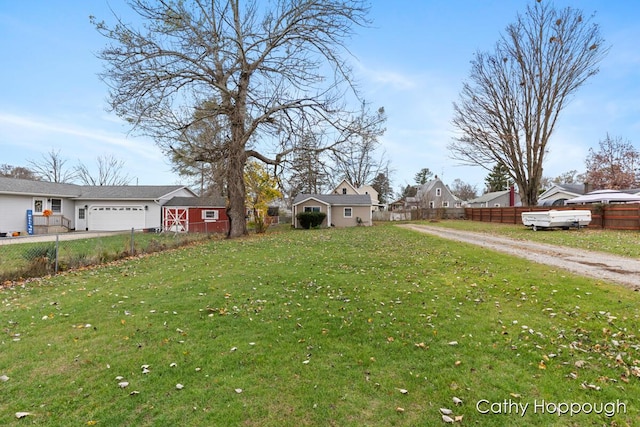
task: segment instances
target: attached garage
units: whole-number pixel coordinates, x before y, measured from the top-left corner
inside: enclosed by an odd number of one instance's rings
[[[139,229],[145,228],[145,210],[144,206],[120,206],[114,205],[112,206],[93,206],[89,208],[88,229],[98,231],[106,231],[127,230],[132,228]]]

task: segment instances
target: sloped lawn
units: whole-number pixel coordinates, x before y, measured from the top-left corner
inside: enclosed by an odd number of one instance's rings
[[[114,425],[379,426],[446,425],[439,408],[451,409],[447,417],[459,425],[508,426],[565,426],[638,425],[640,421],[640,355],[638,294],[625,288],[576,277],[518,259],[386,225],[337,230],[289,230],[233,241],[217,241],[74,272],[0,291],[2,336],[0,343],[0,425]],[[573,415],[547,412],[557,409],[581,411]]]

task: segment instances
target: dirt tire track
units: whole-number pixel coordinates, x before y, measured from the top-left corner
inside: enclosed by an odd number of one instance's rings
[[[633,290],[640,291],[640,260],[573,248],[545,244],[523,240],[518,240],[481,233],[462,231],[416,224],[402,224],[401,227],[447,239],[468,243],[516,256],[538,263],[556,267],[580,275],[623,285]]]

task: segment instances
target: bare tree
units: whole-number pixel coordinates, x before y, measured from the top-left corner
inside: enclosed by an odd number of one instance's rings
[[[380,153],[377,152],[380,144],[378,138],[384,131],[380,126],[386,119],[384,108],[380,107],[373,115],[364,108],[357,120],[359,128],[372,130],[363,134],[353,135],[358,141],[350,141],[343,149],[334,151],[333,156],[335,175],[341,178],[344,178],[356,187],[370,184],[373,179],[380,173],[389,168],[389,163],[384,152]]]
[[[591,185],[594,190],[603,189],[626,189],[631,188],[640,184],[640,151],[635,148],[629,140],[624,140],[620,137],[612,138],[607,134],[606,138],[599,143],[599,149],[597,152],[590,147],[588,156],[586,160],[586,180]]]
[[[590,77],[598,72],[597,65],[608,51],[596,25],[579,10],[571,8],[556,10],[545,0],[539,0],[527,8],[525,15],[518,15],[516,22],[506,27],[506,33],[498,42],[493,53],[477,53],[472,62],[470,81],[464,83],[459,102],[454,104],[454,126],[462,133],[450,146],[452,157],[465,163],[485,167],[499,163],[504,164],[517,185],[524,205],[536,205],[545,157],[548,151],[548,142],[554,130],[559,114],[579,87]]]
[[[566,172],[565,172],[558,176],[550,180],[551,183],[556,184],[583,184],[586,179],[586,174],[580,173],[576,170],[571,170]]]
[[[477,198],[477,190],[476,186],[466,183],[460,179],[455,179],[452,184],[451,189],[452,194],[462,200],[466,201],[471,200]]]
[[[40,180],[57,183],[67,183],[72,182],[75,178],[75,174],[74,170],[65,167],[67,160],[60,155],[60,150],[51,149],[47,154],[43,154],[39,161],[31,160],[27,161],[31,170]]]
[[[37,176],[29,169],[24,167],[18,166],[14,166],[7,164],[0,164],[0,177],[7,177],[20,179],[31,180],[37,180]]]
[[[92,173],[86,165],[82,164],[78,164],[75,168],[75,173],[78,180],[83,184],[97,186],[111,186],[128,185],[131,179],[127,174],[123,173],[124,161],[116,158],[112,155],[102,155],[97,158],[97,173]]]
[[[353,142],[353,135],[380,131],[376,129],[363,129],[355,114],[344,107],[348,92],[357,95],[348,63],[343,57],[354,26],[367,24],[368,7],[361,0],[275,0],[271,2],[228,0],[160,0],[156,2],[131,0],[130,5],[145,22],[142,30],[119,19],[113,27],[93,19],[99,32],[112,42],[99,55],[107,67],[101,77],[110,85],[110,106],[117,114],[129,121],[136,131],[152,136],[165,151],[172,151],[172,144],[182,136],[185,130],[202,120],[213,120],[220,125],[220,132],[212,142],[209,150],[202,150],[196,154],[186,151],[177,151],[177,155],[208,163],[225,160],[227,193],[229,198],[230,238],[246,234],[244,168],[248,159],[253,157],[267,164],[277,165],[296,148],[301,129],[324,129],[327,134],[332,133],[324,149],[339,148],[344,142]]]

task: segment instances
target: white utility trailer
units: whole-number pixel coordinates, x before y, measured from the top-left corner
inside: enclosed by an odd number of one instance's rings
[[[544,228],[557,228],[568,229],[572,227],[578,228],[587,226],[591,221],[591,210],[550,210],[548,211],[526,212],[521,213],[522,222],[525,226],[530,227],[535,231]]]

